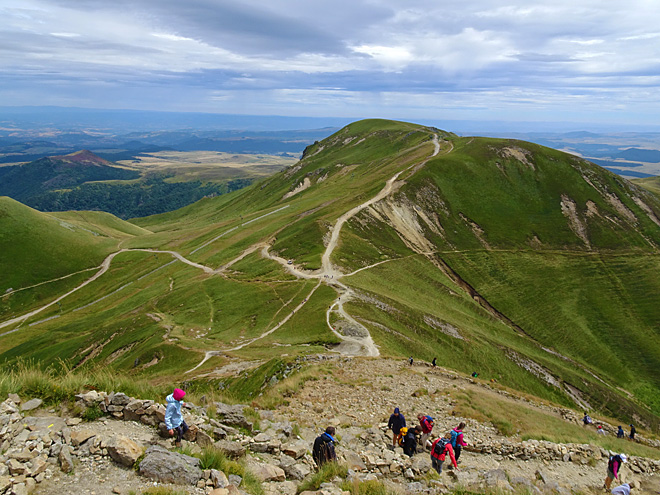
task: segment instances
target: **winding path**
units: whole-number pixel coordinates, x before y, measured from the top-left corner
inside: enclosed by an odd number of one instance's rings
[[[349,355],[379,356],[379,351],[367,329],[344,310],[343,304],[354,297],[354,291],[339,281],[341,278],[392,260],[381,261],[345,275],[331,263],[331,256],[337,245],[342,227],[351,218],[364,209],[380,201],[397,189],[397,180],[402,173],[415,167],[413,173],[418,170],[432,157],[438,155],[441,149],[438,136],[434,134],[433,139],[434,150],[431,156],[422,162],[418,162],[398,172],[388,180],[383,188],[377,195],[340,216],[333,227],[330,240],[322,256],[321,270],[309,271],[299,269],[288,261],[269,252],[269,245],[264,243],[255,244],[246,250],[233,260],[216,269],[204,265],[190,260],[175,251],[143,248],[139,249],[122,249],[109,255],[98,268],[98,272],[76,287],[46,305],[7,321],[0,323],[0,329],[22,322],[54,305],[97,279],[107,272],[113,259],[118,255],[125,252],[143,252],[169,254],[177,260],[188,265],[201,270],[210,275],[220,274],[230,266],[251,253],[261,248],[262,256],[278,262],[286,271],[298,278],[305,279],[317,279],[318,282],[298,306],[278,323],[260,335],[234,347],[222,350],[208,350],[199,364],[185,373],[190,373],[199,368],[210,358],[228,352],[239,350],[273,333],[283,325],[298,311],[302,308],[323,282],[333,287],[338,292],[338,297],[326,312],[326,321],[329,328],[342,342],[339,347],[339,352]],[[338,313],[341,317],[352,329],[354,335],[345,335],[337,331],[330,322],[332,312]],[[197,252],[225,235],[235,231],[239,225],[223,232],[195,249],[190,254]],[[286,205],[241,224],[245,225],[285,209],[291,205]],[[105,296],[73,311],[83,309],[109,296]],[[21,327],[2,333],[0,337],[16,331]],[[128,283],[116,290],[116,292],[131,284]],[[452,143],[447,153],[453,150]]]

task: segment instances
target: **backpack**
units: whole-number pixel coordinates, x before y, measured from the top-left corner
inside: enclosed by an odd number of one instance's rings
[[[614,472],[614,462],[616,461],[620,467],[622,463],[621,457],[617,454],[618,455],[611,456],[608,461],[608,471]]]
[[[456,445],[459,434],[456,430],[452,430],[451,433],[451,438],[450,442],[453,448],[455,449],[456,447]]]
[[[450,442],[450,440],[444,438],[437,441],[437,442],[434,447],[434,454],[438,455],[439,456],[443,454],[446,449],[446,447]]]
[[[400,437],[398,441],[399,446],[403,446],[404,440],[407,434],[408,430],[408,428],[406,427],[402,427],[400,430],[399,435],[400,433]]]

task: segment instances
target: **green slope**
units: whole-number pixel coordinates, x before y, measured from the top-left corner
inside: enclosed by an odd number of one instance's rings
[[[333,227],[340,216],[377,195],[395,174],[400,174],[391,194],[345,222],[331,261],[346,274],[341,280],[354,294],[342,300],[345,310],[370,332],[382,355],[414,356],[466,372],[477,370],[484,377],[571,407],[579,403],[657,428],[660,411],[660,348],[657,271],[660,240],[660,202],[655,195],[597,166],[571,155],[521,141],[461,137],[435,129],[401,122],[371,120],[357,122],[307,149],[300,163],[238,192],[203,200],[174,212],[133,220],[134,229],[102,222],[126,249],[146,248],[175,251],[193,262],[222,271],[213,273],[175,261],[166,253],[131,252],[118,255],[108,272],[84,289],[27,321],[28,326],[0,341],[0,360],[26,356],[49,361],[58,357],[77,365],[102,365],[137,374],[168,376],[182,373],[200,362],[206,350],[223,350],[196,371],[206,373],[233,358],[266,359],[286,355],[326,352],[340,341],[325,321],[343,330],[347,322],[333,307],[344,290],[332,281],[292,277],[280,263],[261,257],[263,245],[298,268],[318,269]]]
[[[4,293],[8,288],[18,289],[34,284],[64,276],[74,272],[99,265],[108,254],[117,249],[117,239],[93,230],[95,226],[78,224],[57,218],[49,214],[39,212],[7,197],[0,197],[0,293]]]

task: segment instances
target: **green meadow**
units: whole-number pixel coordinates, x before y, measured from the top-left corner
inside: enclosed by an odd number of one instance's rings
[[[15,289],[1,297],[0,323],[45,305],[90,278],[106,256],[123,248],[102,276],[37,314],[0,331],[17,330],[0,338],[0,362],[9,367],[26,358],[46,367],[58,359],[75,369],[109,369],[156,383],[174,376],[194,380],[236,360],[264,363],[249,389],[259,391],[280,359],[334,351],[340,340],[331,330],[325,315],[340,294],[334,280],[296,277],[276,261],[262,257],[262,246],[302,270],[318,270],[333,227],[340,216],[375,196],[396,173],[401,173],[392,193],[378,204],[365,208],[344,224],[330,260],[346,275],[339,281],[354,292],[343,308],[370,333],[382,356],[412,356],[466,373],[475,371],[508,387],[576,409],[575,394],[594,409],[626,421],[636,418],[656,430],[660,413],[660,310],[658,272],[660,261],[660,200],[651,192],[577,157],[522,141],[465,137],[409,123],[370,120],[357,122],[307,148],[301,161],[240,191],[202,200],[178,210],[126,222],[100,212],[39,213],[3,197],[0,201],[0,258],[4,290]],[[209,270],[187,264],[164,252],[129,251],[133,249],[171,250]],[[188,375],[209,350],[220,353]],[[341,323],[337,312],[330,313],[330,325]]]

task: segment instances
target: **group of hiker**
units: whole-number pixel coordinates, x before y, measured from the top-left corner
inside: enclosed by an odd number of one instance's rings
[[[586,411],[584,414],[582,421],[585,427],[593,424],[593,420]],[[630,432],[627,438],[630,440],[635,441],[636,427],[632,424],[630,424]],[[618,425],[617,438],[626,438],[626,434],[621,425]],[[605,435],[606,431],[603,429],[602,425],[597,425],[597,434]]]
[[[429,441],[435,424],[431,416],[421,414],[417,415],[418,425],[408,427],[404,416],[397,407],[389,418],[388,427],[392,432],[392,448],[399,446],[403,448],[404,454],[412,456],[420,451],[430,449],[432,466],[440,474],[447,455],[449,456],[455,469],[457,469],[462,447],[466,445],[463,437],[464,421],[455,428],[442,437],[437,438],[434,442]]]
[[[417,453],[430,449],[432,467],[440,475],[448,455],[454,468],[458,471],[458,464],[462,449],[466,444],[463,433],[466,424],[462,422],[449,432],[431,442],[430,438],[434,427],[434,419],[430,416],[421,414],[417,416],[418,424],[408,427],[404,416],[397,406],[390,416],[387,427],[392,433],[392,450],[398,446],[402,447],[405,454],[411,457]],[[175,446],[180,447],[182,438],[188,429],[181,412],[185,391],[176,387],[166,399],[167,404],[164,421],[170,437],[176,435]],[[335,437],[336,431],[334,427],[330,426],[316,438],[313,445],[312,456],[318,467],[337,460],[335,445],[337,441]],[[618,480],[621,468],[627,461],[627,457],[623,452],[609,456],[606,476],[603,488],[609,491],[614,480]],[[630,495],[631,486],[625,483],[610,490],[613,495]],[[585,426],[594,423],[585,411],[583,421]],[[629,439],[633,440],[636,432],[632,423]],[[622,438],[625,434],[619,425],[618,437]]]

